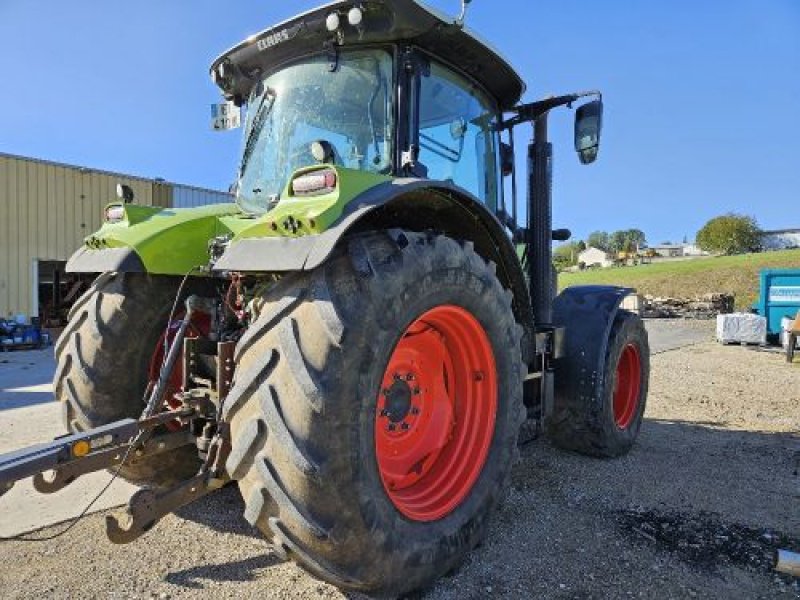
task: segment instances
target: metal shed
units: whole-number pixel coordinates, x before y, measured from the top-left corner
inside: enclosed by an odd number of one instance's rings
[[[151,179],[8,154],[0,153],[0,318],[20,314],[37,317],[47,300],[39,297],[40,283],[62,287],[68,294],[69,282],[64,279],[60,267],[79,246],[85,236],[100,227],[103,208],[116,198],[116,183],[128,184],[133,190],[136,202],[141,205],[170,207],[197,206],[214,202],[231,202],[231,194],[169,183],[158,179]]]

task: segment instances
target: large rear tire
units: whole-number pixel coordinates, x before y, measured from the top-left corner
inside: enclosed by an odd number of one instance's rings
[[[144,408],[143,397],[148,381],[150,362],[159,339],[163,332],[180,281],[175,278],[140,274],[105,273],[97,278],[87,292],[77,301],[70,311],[68,324],[55,345],[57,365],[54,378],[55,397],[62,405],[64,423],[70,432],[83,431],[124,418],[138,418]],[[183,480],[196,473],[200,465],[196,447],[183,446],[169,452],[143,459],[135,459],[122,469],[121,475],[131,482],[155,486],[166,486]]]
[[[238,343],[236,381],[223,409],[232,431],[232,450],[226,466],[245,497],[247,520],[259,528],[280,552],[319,577],[345,589],[392,597],[426,586],[456,566],[484,536],[490,514],[506,488],[516,450],[517,433],[523,418],[520,331],[511,309],[511,294],[498,282],[493,269],[471,247],[443,236],[394,231],[356,235],[345,242],[324,265],[312,272],[288,275],[263,297],[258,318]]]
[[[610,333],[601,381],[593,398],[565,398],[557,402],[552,416],[548,422],[547,432],[552,441],[560,447],[596,457],[615,457],[628,453],[633,446],[640,428],[646,406],[650,370],[648,337],[641,318],[636,314],[621,309],[616,316]]]

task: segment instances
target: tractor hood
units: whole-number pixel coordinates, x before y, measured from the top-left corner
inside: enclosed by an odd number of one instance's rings
[[[518,74],[498,52],[468,29],[453,25],[453,19],[415,0],[361,0],[333,2],[295,17],[251,36],[216,59],[211,67],[211,76],[226,98],[240,104],[247,99],[254,84],[274,69],[296,58],[310,54],[326,52],[334,56],[338,46],[351,47],[390,43],[405,43],[415,45],[458,67],[484,86],[497,100],[502,110],[510,109],[519,101],[525,86]],[[350,10],[360,11],[360,21],[353,26],[350,17]]]

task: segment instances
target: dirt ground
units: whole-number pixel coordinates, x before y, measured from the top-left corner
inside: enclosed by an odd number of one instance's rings
[[[651,386],[645,422],[636,448],[623,459],[604,461],[561,452],[542,439],[524,447],[507,500],[495,516],[487,541],[470,555],[464,566],[423,595],[425,599],[516,598],[800,598],[800,581],[772,572],[771,561],[775,548],[800,549],[800,362],[788,366],[780,354],[707,341],[712,325],[663,322],[649,326],[654,342],[682,327],[701,332],[692,345],[673,350],[654,343]],[[228,488],[162,520],[147,536],[129,546],[114,546],[104,538],[102,513],[89,516],[66,535],[51,542],[0,542],[0,588],[3,598],[80,597],[89,598],[344,598],[348,596],[279,560],[241,517],[243,507],[236,488]],[[57,532],[58,526],[38,533]]]

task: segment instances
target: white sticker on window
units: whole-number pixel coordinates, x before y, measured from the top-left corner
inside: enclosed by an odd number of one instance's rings
[[[211,105],[211,113],[212,117],[211,126],[214,131],[224,131],[241,127],[241,109],[229,100],[228,102]]]

